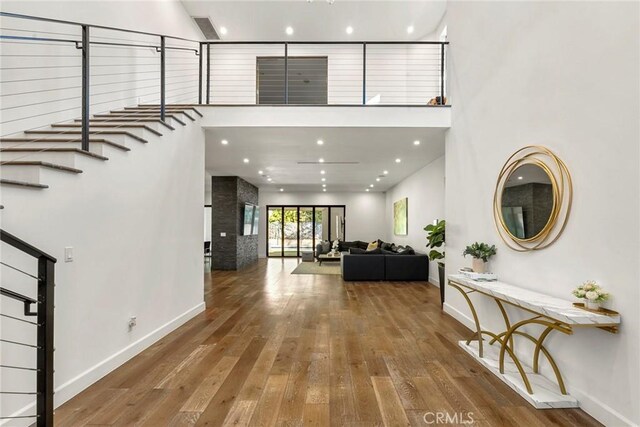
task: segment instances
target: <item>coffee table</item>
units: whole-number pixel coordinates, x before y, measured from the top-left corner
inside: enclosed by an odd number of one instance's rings
[[[332,262],[336,261],[340,262],[341,258],[340,254],[339,254],[335,256],[330,256],[327,254],[320,254],[322,255],[318,255],[319,266],[320,265],[321,266],[323,262]]]

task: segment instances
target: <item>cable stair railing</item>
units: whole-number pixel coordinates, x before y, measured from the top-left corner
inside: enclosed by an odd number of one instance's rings
[[[6,384],[7,380],[3,379],[0,389],[2,397],[11,396],[24,399],[28,402],[21,410],[10,414],[0,413],[0,425],[14,425],[19,421],[26,421],[38,427],[53,427],[54,400],[54,314],[55,258],[10,233],[0,229],[0,239],[2,246],[0,296],[1,300],[0,317],[3,323],[27,325],[35,329],[36,339],[33,343],[19,337],[4,337],[5,331],[19,330],[3,326],[0,341],[3,347],[0,363],[0,373],[7,372],[17,373],[21,384],[17,386]],[[12,278],[9,272],[16,274],[31,282],[35,281],[35,295],[30,296],[22,289],[9,288]],[[37,261],[37,271],[31,273],[23,265],[17,266],[6,258],[18,260],[20,255]],[[35,353],[35,366],[30,365],[24,361],[34,359],[22,357],[14,360],[13,355],[22,353],[11,352],[15,348],[26,349]],[[35,376],[35,389],[25,389],[23,385],[31,382],[28,376]],[[15,252],[7,257],[8,250]],[[18,304],[22,304],[22,310],[18,309]]]

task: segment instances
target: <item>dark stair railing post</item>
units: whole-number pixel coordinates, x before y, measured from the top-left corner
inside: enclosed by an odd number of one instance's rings
[[[209,104],[210,102],[210,43],[207,43],[207,60],[206,64],[207,64],[206,76],[207,80],[206,85],[206,103]]]
[[[288,101],[288,43],[285,42],[284,45],[284,103],[286,104],[290,103]]]
[[[85,151],[89,151],[90,104],[89,100],[90,88],[90,27],[87,25],[83,25],[82,28],[82,118],[81,141],[81,149]]]
[[[366,43],[363,43],[363,63],[362,92],[362,105],[366,105],[366,47],[367,47]]]
[[[160,49],[161,62],[160,77],[160,99],[160,117],[162,121],[165,121],[165,36],[161,36],[160,39],[161,44]]]
[[[46,427],[53,426],[54,404],[54,386],[53,382],[54,374],[54,271],[54,261],[41,255],[38,259],[38,302],[37,321],[38,325],[37,338],[38,351],[37,356],[37,410],[38,416],[37,427]]]
[[[445,53],[445,44],[441,42],[440,48],[441,46],[440,53],[440,102],[441,106],[446,104],[444,96],[444,90],[445,92],[444,83],[444,75]]]
[[[202,104],[202,87],[203,87],[202,83],[203,73],[202,75],[203,57],[203,43],[199,43],[199,85],[198,100],[198,104]]]

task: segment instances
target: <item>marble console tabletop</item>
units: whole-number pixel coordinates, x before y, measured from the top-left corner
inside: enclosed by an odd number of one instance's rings
[[[616,325],[620,323],[620,316],[611,316],[592,312],[574,307],[572,301],[557,298],[537,292],[521,288],[498,281],[491,282],[477,281],[472,280],[461,274],[448,275],[449,280],[456,282],[464,286],[494,297],[512,304],[544,315],[550,318],[569,325]]]

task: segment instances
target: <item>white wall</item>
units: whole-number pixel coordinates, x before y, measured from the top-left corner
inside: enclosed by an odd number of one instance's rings
[[[582,329],[569,336],[553,336],[546,344],[559,365],[570,393],[578,398],[583,409],[607,425],[640,424],[639,405],[640,364],[639,343],[640,332],[639,215],[639,78],[640,50],[639,3],[581,2],[449,2],[447,16],[450,47],[448,64],[452,103],[452,125],[446,139],[446,177],[447,269],[452,272],[471,262],[461,256],[464,246],[476,240],[496,244],[498,251],[490,265],[503,281],[570,300],[572,288],[586,280],[596,279],[614,295],[609,306],[622,314],[622,328],[617,336],[597,329]],[[505,161],[514,151],[528,144],[542,144],[552,149],[566,162],[574,180],[574,207],[563,235],[550,247],[539,252],[519,253],[509,249],[500,239],[493,224],[492,199],[496,177]],[[478,304],[480,318],[488,329],[503,330],[500,315],[491,301]],[[469,311],[462,297],[447,289],[447,311],[468,322]]]
[[[2,68],[0,72],[3,94],[0,114],[1,136],[80,117],[81,113],[81,51],[72,43],[43,41],[1,40],[0,45]],[[165,1],[130,1],[120,2],[98,1],[3,1],[2,11],[91,24],[96,24],[199,40],[203,38],[178,0]],[[90,44],[90,110],[93,114],[142,103],[160,103],[160,54],[152,47],[130,47]],[[198,102],[198,58],[193,51],[166,50],[166,103]],[[75,40],[81,40],[81,26],[2,17],[3,35]],[[159,37],[93,28],[90,32],[91,42],[128,43],[159,46]],[[199,44],[167,38],[167,46],[197,48]]]
[[[369,241],[384,237],[386,228],[384,215],[385,203],[384,193],[373,192],[369,193],[310,193],[306,192],[280,193],[260,191],[259,196],[260,213],[259,236],[259,257],[266,257],[266,205],[346,205],[345,223],[346,239],[350,241],[356,240]]]
[[[386,227],[386,236],[385,241],[392,242],[401,245],[410,245],[417,251],[428,254],[425,226],[432,223],[436,219],[444,219],[445,211],[445,202],[444,198],[445,186],[445,159],[443,155],[413,174],[386,192],[386,205],[385,209]],[[393,202],[408,197],[408,236],[395,236],[393,228]],[[437,262],[430,262],[429,274],[431,283],[439,284]]]
[[[56,257],[55,362],[56,405],[62,403],[204,309],[202,237],[203,229],[204,133],[196,122],[160,137],[156,137],[147,144],[140,143],[127,153],[112,152],[106,162],[85,158],[77,167],[84,171],[80,175],[58,174],[48,179],[49,189],[35,191],[9,187],[2,187],[1,202],[6,208],[0,211],[2,228]],[[16,336],[15,324],[3,322],[3,336]],[[65,264],[63,257],[65,247],[73,247],[75,261]],[[29,389],[31,386],[7,382],[4,389]],[[129,333],[127,325],[130,316],[137,316],[138,325]],[[2,255],[4,261],[12,259],[12,251],[5,246]],[[3,345],[3,359],[19,362],[6,353]],[[16,407],[2,407],[2,413],[12,413]]]

